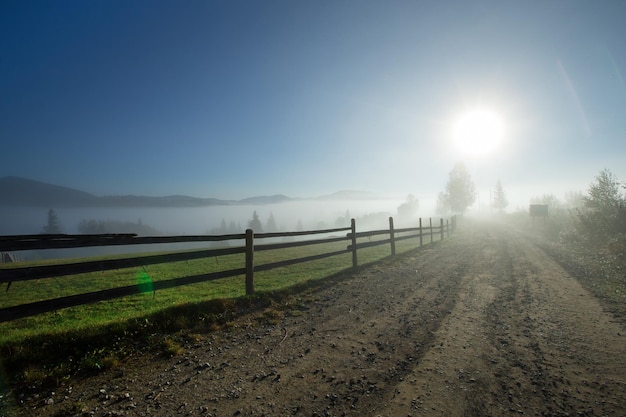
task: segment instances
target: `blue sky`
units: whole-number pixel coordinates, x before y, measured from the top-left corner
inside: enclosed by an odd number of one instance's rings
[[[499,177],[513,202],[526,203],[529,195],[585,189],[601,169],[608,168],[624,181],[626,173],[626,2],[560,1],[168,1],[148,0],[4,1],[0,2],[0,176],[16,175],[81,189],[96,194],[190,195],[231,199],[278,193],[306,197],[347,189],[430,198],[443,189],[455,161],[465,161],[480,191],[491,189]],[[481,157],[464,156],[452,146],[451,133],[456,117],[475,108],[488,108],[500,115],[505,128],[499,149]]]

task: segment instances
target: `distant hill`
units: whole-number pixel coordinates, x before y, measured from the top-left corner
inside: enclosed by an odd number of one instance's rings
[[[301,199],[293,198],[280,194],[269,196],[259,196],[236,200],[222,200],[214,198],[202,198],[179,195],[156,197],[131,195],[115,196],[98,196],[79,190],[14,176],[0,177],[0,206],[57,208],[58,207],[195,207],[242,204],[249,205],[257,204],[261,205],[282,203],[292,201],[301,201]],[[313,199],[316,200],[327,201],[334,200],[373,200],[381,198],[369,192],[345,190]]]
[[[238,201],[238,203],[243,204],[273,204],[285,202],[289,201],[293,201],[295,199],[280,194],[270,196],[261,196],[246,198]]]
[[[178,195],[158,197],[127,195],[125,196],[107,196],[98,198],[99,205],[111,207],[135,207],[139,206],[144,207],[198,207],[216,205],[225,205],[232,204],[232,202],[211,198],[200,198]]]
[[[0,205],[7,206],[34,206],[57,207],[87,206],[98,205],[98,197],[85,192],[65,187],[32,180],[13,176],[0,178]]]
[[[348,190],[343,190],[331,194],[318,197],[316,200],[378,200],[382,198],[375,194],[366,191]]]

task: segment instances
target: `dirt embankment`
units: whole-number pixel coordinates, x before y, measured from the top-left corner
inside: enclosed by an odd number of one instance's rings
[[[626,323],[616,321],[580,284],[531,240],[501,226],[469,224],[451,239],[363,270],[329,288],[295,297],[274,317],[253,315],[239,318],[230,330],[195,336],[180,355],[167,359],[155,357],[131,358],[120,367],[91,378],[68,381],[54,391],[27,398],[18,398],[20,415],[62,416],[69,415],[180,416],[434,416],[532,415],[559,416],[626,416]]]

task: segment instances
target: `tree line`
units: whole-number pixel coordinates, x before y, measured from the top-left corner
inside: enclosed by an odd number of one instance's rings
[[[464,214],[468,208],[475,203],[477,196],[475,185],[464,163],[458,162],[449,173],[449,177],[444,190],[438,194],[436,206],[436,210],[438,214]],[[509,205],[504,189],[499,178],[496,182],[494,192],[490,199],[491,208],[501,212]]]
[[[131,233],[146,236],[154,236],[162,234],[159,230],[143,223],[140,218],[137,222],[106,220],[107,221],[92,219],[82,219],[78,225],[78,230],[79,234],[98,234]],[[63,234],[64,230],[60,221],[54,209],[48,209],[47,222],[42,228],[41,234]]]
[[[621,181],[609,169],[603,169],[590,184],[586,193],[574,192],[566,193],[563,201],[552,194],[547,194],[533,200],[534,203],[548,204],[550,211],[550,226],[551,237],[572,242],[589,243],[595,244],[607,242],[618,243],[626,248],[626,183]]]
[[[554,233],[561,234],[563,238],[596,241],[615,240],[626,243],[626,183],[622,182],[608,169],[603,169],[595,178],[589,186],[585,194],[578,192],[570,192],[565,194],[565,201],[560,200],[552,194],[532,198],[530,203],[546,204],[549,208],[550,215],[556,228]],[[477,196],[475,185],[467,169],[463,163],[457,163],[450,172],[444,191],[439,193],[437,201],[437,212],[443,214],[462,214],[475,203]],[[491,207],[501,213],[509,204],[501,182],[498,178],[495,184],[495,189],[490,199]]]
[[[604,169],[596,177],[589,187],[586,194],[571,192],[565,195],[565,202],[561,201],[552,194],[532,198],[531,203],[548,204],[552,218],[559,218],[562,222],[567,220],[570,235],[602,240],[607,237],[620,237],[626,240],[626,197],[624,193],[626,187],[609,169]],[[438,194],[436,210],[439,215],[462,214],[475,203],[477,196],[475,185],[464,163],[457,163],[449,173],[445,189]],[[162,234],[156,229],[142,223],[141,219],[136,222],[104,221],[92,219],[88,220],[84,219],[77,225],[80,234],[125,233],[135,233],[139,235],[157,235]],[[263,223],[255,209],[246,226],[258,233],[269,233],[281,231],[272,212]],[[413,221],[419,208],[419,200],[410,193],[404,202],[397,207],[397,219],[399,223]],[[491,207],[500,213],[509,205],[503,185],[498,178],[490,200]],[[53,209],[48,209],[47,222],[42,229],[43,234],[59,234],[64,232],[58,217]],[[244,230],[241,224],[223,219],[220,226],[210,230],[210,234],[241,234]],[[336,217],[334,224],[319,221],[314,228],[321,229],[346,226],[352,218],[347,210],[345,216]],[[366,221],[385,217],[389,213],[371,213],[360,219]],[[302,221],[298,220],[296,231],[305,230]]]

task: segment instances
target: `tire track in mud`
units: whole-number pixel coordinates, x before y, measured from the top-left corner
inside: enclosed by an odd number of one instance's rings
[[[487,377],[484,362],[485,346],[489,336],[483,324],[487,309],[497,296],[496,278],[507,274],[510,269],[509,263],[502,264],[498,259],[508,259],[506,243],[497,241],[491,234],[478,234],[471,232],[464,243],[473,249],[464,248],[464,253],[471,257],[470,266],[461,279],[458,299],[453,311],[444,320],[428,350],[412,372],[395,389],[393,397],[381,407],[378,414],[382,416],[445,415],[467,415],[467,404],[474,401],[474,395]]]
[[[461,280],[459,299],[453,311],[443,322],[429,350],[408,378],[396,387],[396,396],[378,412],[380,416],[419,415],[464,416],[534,415],[557,416],[575,415],[586,416],[626,416],[626,344],[624,329],[602,310],[600,304],[554,261],[530,242],[511,232],[495,226],[480,225],[490,231],[474,230],[476,244],[482,247],[480,258]]]
[[[495,303],[491,312],[493,343],[501,346],[501,361],[495,371],[507,378],[500,378],[499,389],[493,391],[491,401],[501,409],[512,409],[537,415],[566,416],[570,415],[589,416],[601,415],[620,416],[626,414],[626,400],[623,394],[626,390],[626,340],[623,326],[614,321],[595,298],[555,261],[531,242],[510,232],[501,232],[512,243],[513,268],[508,284],[503,290],[501,303]]]

